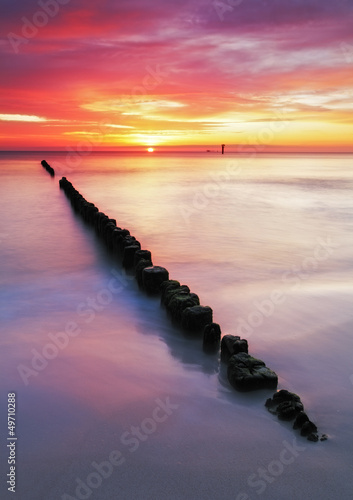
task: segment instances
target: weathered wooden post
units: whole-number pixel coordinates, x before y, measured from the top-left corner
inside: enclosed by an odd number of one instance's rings
[[[222,154],[224,154],[224,152],[225,144],[222,144]]]

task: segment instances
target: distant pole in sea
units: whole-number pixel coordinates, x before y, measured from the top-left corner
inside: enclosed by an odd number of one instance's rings
[[[224,154],[224,152],[225,144],[222,144],[222,154]]]

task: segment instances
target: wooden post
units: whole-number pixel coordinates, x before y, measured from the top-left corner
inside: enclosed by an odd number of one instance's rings
[[[224,154],[224,152],[225,144],[222,144],[222,154]]]

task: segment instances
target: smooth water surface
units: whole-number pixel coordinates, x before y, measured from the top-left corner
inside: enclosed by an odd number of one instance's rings
[[[352,457],[353,366],[352,303],[353,186],[352,155],[263,155],[251,156],[192,154],[92,154],[81,158],[74,167],[65,153],[0,153],[1,238],[1,361],[2,469],[6,475],[6,392],[17,393],[17,499],[30,500],[89,498],[101,500],[130,499],[313,499],[351,498],[353,490]],[[218,357],[203,354],[201,338],[188,338],[173,327],[157,299],[146,297],[138,289],[134,281],[105,250],[92,231],[73,212],[57,181],[64,174],[85,197],[131,232],[152,255],[154,264],[168,268],[171,278],[186,284],[199,296],[202,304],[211,306],[223,332],[247,337],[251,352],[279,374],[279,387],[299,393],[310,417],[329,438],[326,442],[310,443],[265,410],[264,402],[272,393],[239,394],[230,388]],[[44,157],[59,173],[53,180],[39,164]],[[97,466],[115,457],[115,462],[98,475]]]

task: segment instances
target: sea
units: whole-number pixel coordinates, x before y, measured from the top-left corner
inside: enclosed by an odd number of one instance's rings
[[[0,357],[1,498],[28,500],[254,500],[314,500],[351,499],[353,494],[353,154],[293,154],[177,152],[132,153],[100,152],[72,155],[65,152],[0,152],[0,221],[1,312]],[[151,250],[153,263],[168,269],[170,277],[186,285],[213,309],[213,319],[225,333],[248,339],[249,352],[278,374],[278,388],[298,393],[309,416],[328,440],[311,442],[263,406],[274,390],[239,393],[229,385],[225,366],[217,354],[206,354],[202,347],[202,336],[185,334],[171,322],[158,297],[147,296],[138,288],[132,272],[123,270],[117,257],[105,249],[94,230],[75,214],[58,181],[64,175],[84,197],[137,238],[143,249]],[[57,171],[52,178],[41,164],[43,158]]]

